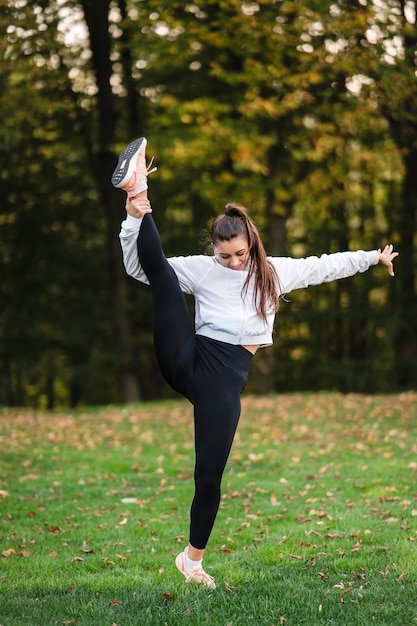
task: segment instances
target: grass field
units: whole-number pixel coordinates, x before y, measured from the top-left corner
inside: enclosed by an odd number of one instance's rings
[[[401,395],[369,396],[323,393],[243,398],[242,418],[224,480],[221,507],[205,558],[205,569],[216,578],[216,591],[187,583],[175,568],[174,558],[187,542],[189,505],[192,495],[193,446],[192,409],[184,400],[69,412],[41,413],[3,409],[0,416],[0,626],[52,626],[57,624],[83,626],[210,625],[214,626],[265,625],[361,625],[382,624],[404,626],[417,624],[417,393],[409,392]]]

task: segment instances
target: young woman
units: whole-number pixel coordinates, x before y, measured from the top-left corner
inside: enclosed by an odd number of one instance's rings
[[[297,289],[351,276],[379,263],[386,265],[389,273],[393,277],[393,259],[398,255],[389,244],[383,250],[344,252],[301,259],[267,257],[258,230],[242,205],[228,204],[225,212],[213,221],[210,232],[214,256],[202,255],[166,258],[151,214],[152,210],[147,194],[147,174],[156,169],[147,168],[145,159],[146,139],[140,138],[127,146],[121,154],[112,177],[113,185],[127,191],[127,217],[122,223],[120,237],[126,271],[133,278],[150,285],[152,293],[155,353],[162,373],[169,385],[190,400],[194,407],[195,445],[194,496],[191,506],[189,544],[176,558],[176,566],[186,579],[215,588],[215,581],[202,568],[202,559],[219,507],[221,481],[240,415],[240,395],[247,381],[249,366],[258,348],[271,345],[273,324],[281,296]],[[195,326],[190,318],[183,292],[195,297]]]

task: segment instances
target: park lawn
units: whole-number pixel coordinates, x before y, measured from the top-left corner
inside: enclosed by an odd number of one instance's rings
[[[406,626],[417,622],[417,392],[409,392],[397,395],[368,396],[351,394],[317,393],[244,397],[242,418],[224,479],[221,508],[203,563],[218,585],[214,591],[186,582],[175,568],[174,558],[187,542],[189,505],[192,496],[193,444],[192,409],[186,401],[178,400],[76,411],[39,412],[3,409],[0,415],[0,626],[52,626],[59,623],[83,626],[211,625],[215,626],[262,625],[357,625],[384,624]]]

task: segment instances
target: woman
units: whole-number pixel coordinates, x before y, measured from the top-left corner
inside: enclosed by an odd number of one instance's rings
[[[346,252],[301,259],[267,257],[258,230],[242,206],[228,203],[225,213],[214,220],[209,234],[214,256],[201,255],[166,259],[155,224],[151,215],[152,210],[147,194],[147,175],[156,169],[147,168],[145,159],[146,139],[140,138],[127,146],[120,155],[112,180],[114,185],[127,191],[127,217],[122,224],[120,237],[126,271],[131,277],[150,285],[152,292],[155,353],[162,373],[171,387],[189,399],[194,406],[195,446],[195,494],[191,505],[189,545],[176,558],[176,566],[186,579],[215,588],[215,581],[202,568],[203,556],[216,516],[220,500],[220,484],[240,415],[240,395],[246,383],[251,360],[258,349],[271,344],[274,319],[281,296],[295,289],[351,276],[381,262],[388,267],[389,274],[393,276],[393,259],[398,255],[390,244],[382,250]],[[195,296],[195,327],[190,318],[183,292]]]

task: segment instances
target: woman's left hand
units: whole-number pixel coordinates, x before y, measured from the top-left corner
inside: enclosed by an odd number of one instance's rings
[[[389,275],[394,277],[393,261],[400,253],[393,250],[393,246],[394,245],[390,244],[385,246],[383,250],[378,249],[379,258],[379,262],[386,266],[387,266]]]

